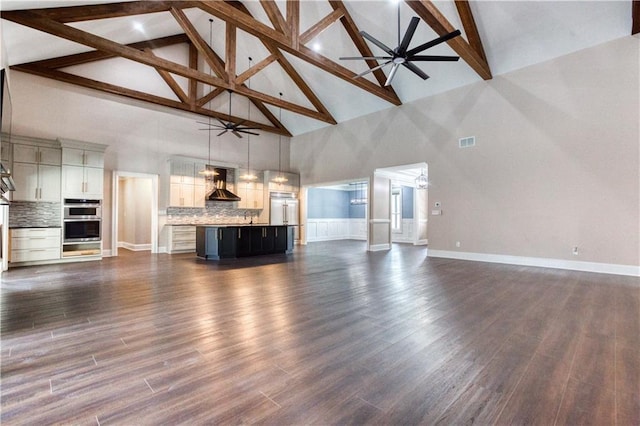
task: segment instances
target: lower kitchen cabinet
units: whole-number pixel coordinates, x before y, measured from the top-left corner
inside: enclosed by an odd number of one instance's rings
[[[11,229],[10,250],[10,263],[35,262],[61,259],[61,228],[19,228],[17,229]]]
[[[238,228],[234,227],[202,227],[198,226],[196,229],[196,253],[198,257],[205,259],[211,259],[218,260],[224,258],[231,258],[236,257],[236,243]]]
[[[281,226],[255,226],[222,227],[218,226],[196,226],[196,248],[197,256],[206,259],[217,259],[251,256],[278,253],[291,253],[293,249],[293,227]]]
[[[191,225],[169,225],[168,242],[168,253],[172,254],[177,253],[181,253],[196,252],[196,227]]]

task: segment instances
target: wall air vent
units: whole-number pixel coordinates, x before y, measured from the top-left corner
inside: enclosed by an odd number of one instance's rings
[[[475,146],[475,136],[471,136],[469,137],[460,138],[459,140],[459,148],[466,148]]]

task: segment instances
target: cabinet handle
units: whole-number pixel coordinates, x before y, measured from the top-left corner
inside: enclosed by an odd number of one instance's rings
[[[222,231],[220,228],[218,231],[219,240],[222,240]]]
[[[238,231],[238,239],[241,239],[241,228],[239,228]]]
[[[278,228],[276,228],[275,231],[275,236],[277,239],[278,233]]]

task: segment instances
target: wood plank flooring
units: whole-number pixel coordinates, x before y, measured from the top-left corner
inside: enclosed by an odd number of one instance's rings
[[[94,262],[12,269],[1,276],[1,421],[3,425],[46,424],[128,425],[165,424],[441,424],[640,425],[640,282],[639,278],[428,258],[424,248],[396,244],[391,252],[367,253],[361,241],[311,243],[292,254],[211,262],[200,261],[193,256],[122,252],[120,257]]]

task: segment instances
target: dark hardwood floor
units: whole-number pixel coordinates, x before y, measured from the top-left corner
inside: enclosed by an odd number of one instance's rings
[[[195,256],[121,252],[121,257],[94,262],[12,269],[1,276],[1,421],[3,425],[46,424],[280,424],[555,424],[640,425],[640,282],[639,278],[428,258],[424,248],[396,244],[391,252],[366,253],[363,242],[343,241],[297,246],[295,254],[214,262],[198,261]]]

